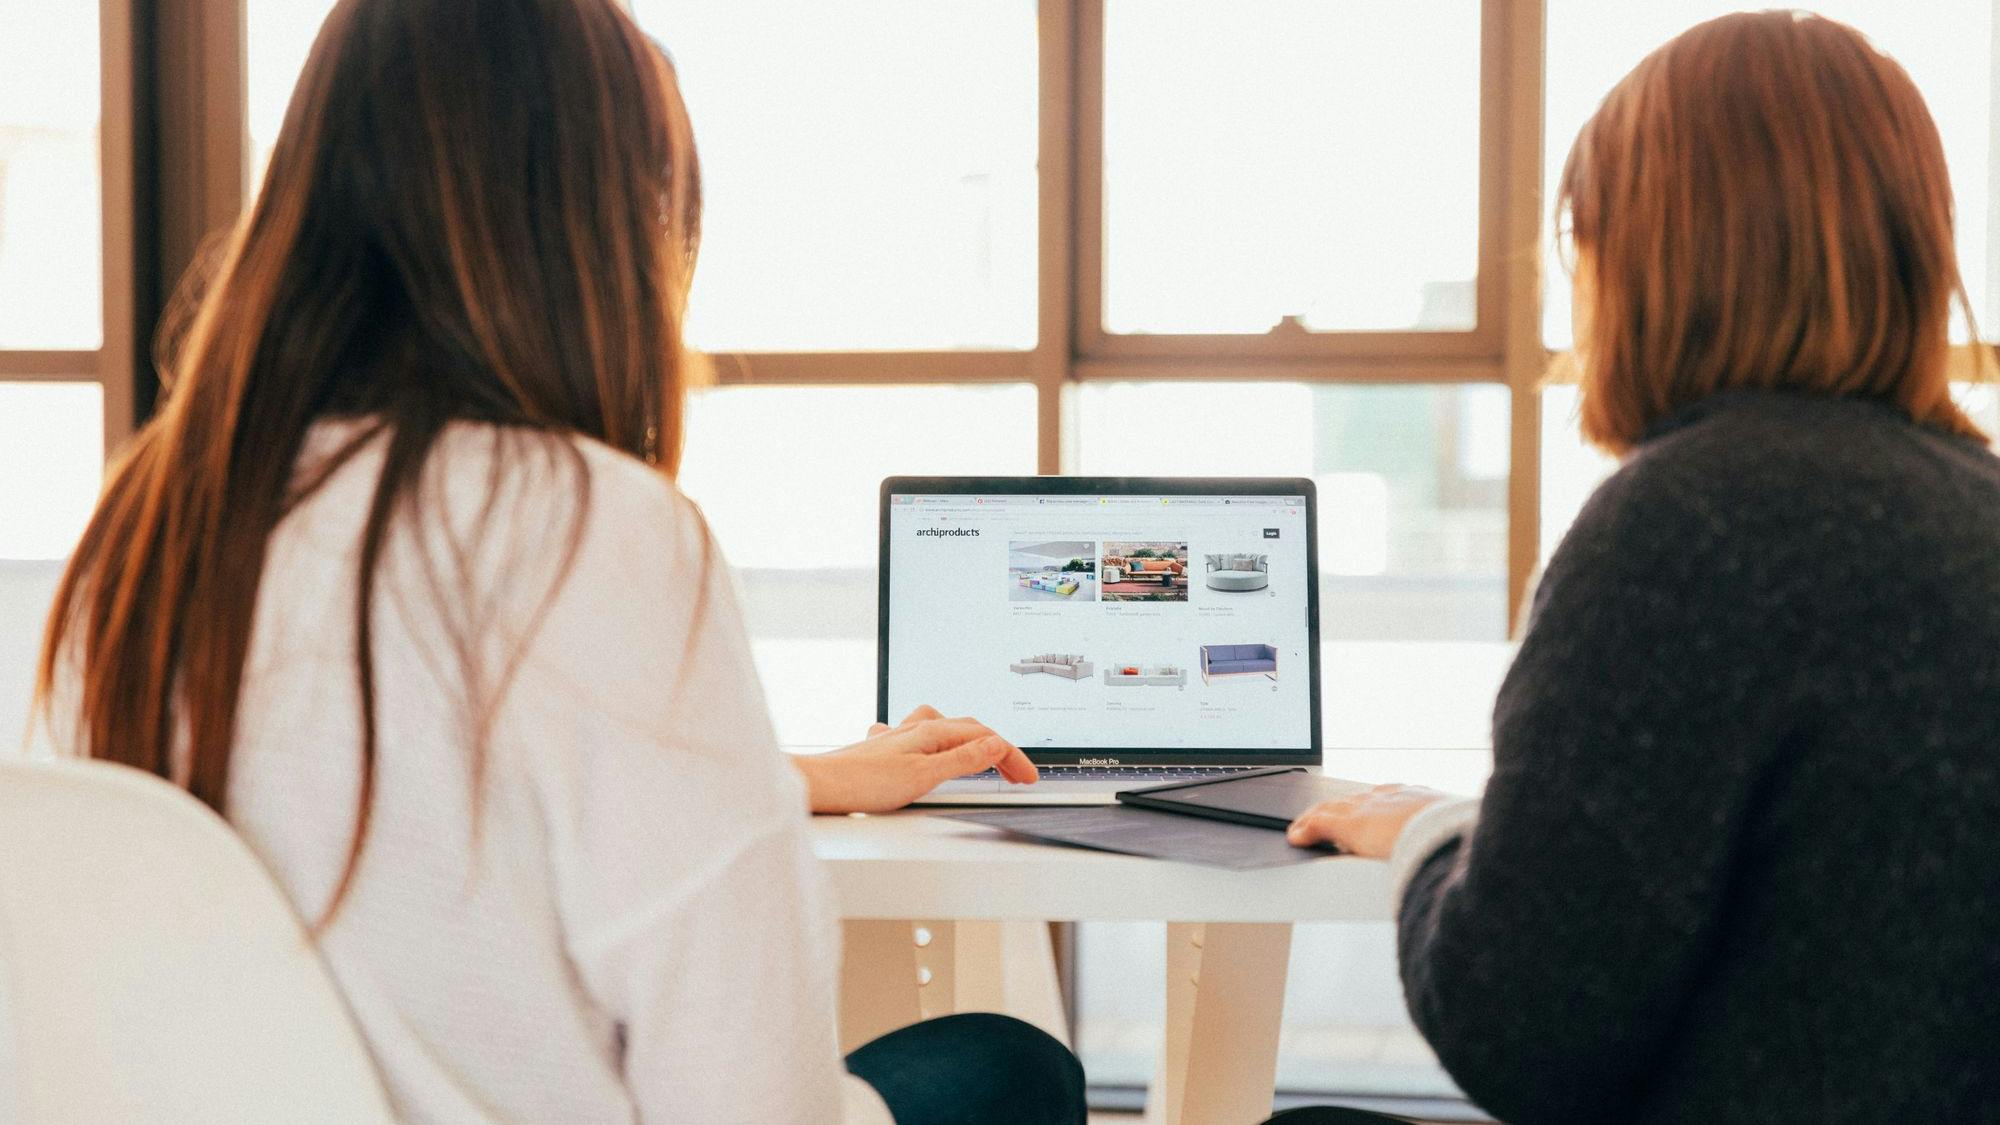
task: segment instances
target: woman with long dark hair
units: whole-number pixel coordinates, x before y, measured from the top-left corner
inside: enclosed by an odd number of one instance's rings
[[[2000,496],[2000,460],[1950,394],[1949,308],[1964,297],[1954,252],[1952,199],[1940,135],[1910,77],[1851,27],[1799,12],[1726,15],[1691,29],[1649,56],[1609,94],[1573,145],[1557,194],[1574,242],[1583,433],[1624,462],[1590,499],[1549,563],[1493,717],[1494,773],[1480,802],[1392,786],[1318,809],[1294,824],[1291,838],[1389,858],[1399,901],[1401,971],[1412,1015],[1451,1076],[1482,1106],[1508,1122],[2000,1121]],[[1347,1120],[1300,1111],[1286,1123]]]
[[[790,767],[777,751],[723,565],[697,512],[670,484],[683,439],[682,313],[696,253],[701,196],[692,134],[669,62],[612,0],[342,0],[325,23],[303,72],[258,198],[217,259],[163,353],[165,400],[117,466],[58,592],[39,677],[58,745],[169,777],[227,816],[308,920],[404,1119],[431,1121],[830,1121],[880,1095],[899,1121],[1081,1121],[1081,1075],[1072,1056],[1041,1032],[995,1016],[933,1021],[866,1047],[852,1062],[875,1090],[842,1081],[832,1007],[838,940],[806,841],[806,811],[895,808],[945,778],[990,767],[1032,781],[1025,756],[980,724],[923,713],[846,751]]]

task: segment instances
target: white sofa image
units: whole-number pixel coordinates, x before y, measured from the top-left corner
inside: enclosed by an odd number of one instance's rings
[[[1205,555],[1205,586],[1222,591],[1239,592],[1263,589],[1268,586],[1268,555],[1243,553],[1211,553]]]
[[[1115,664],[1106,668],[1103,673],[1104,682],[1110,686],[1185,686],[1187,679],[1187,670],[1171,664],[1138,665],[1124,664]]]
[[[1010,665],[1010,671],[1022,675],[1042,673],[1074,680],[1090,677],[1095,666],[1080,655],[1068,654],[1039,654]]]

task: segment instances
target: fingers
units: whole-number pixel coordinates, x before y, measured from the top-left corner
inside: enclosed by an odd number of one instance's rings
[[[1031,783],[1039,779],[1039,771],[1023,752],[982,723],[967,717],[944,719],[934,709],[926,707],[918,710],[893,732],[909,739],[910,749],[947,760],[934,763],[937,770],[950,771],[943,776],[954,777],[996,767],[1006,780],[1016,783]]]
[[[943,718],[942,714],[931,705],[920,705],[911,711],[907,717],[899,724],[899,729],[906,729],[923,722]]]
[[[996,734],[990,733],[945,751],[933,754],[929,761],[940,781],[975,774],[997,766],[1010,752],[1018,754],[1019,750]]]
[[[888,732],[892,729],[885,723],[877,722],[870,724],[867,733],[867,737],[872,738]]]
[[[1039,770],[1020,748],[1008,744],[1007,751],[995,764],[1003,778],[1013,783],[1026,784],[1036,782],[1039,778]]]
[[[947,719],[934,707],[918,707],[895,731],[916,735],[918,752],[941,757],[960,752],[960,758],[936,763],[936,769],[949,772],[943,777],[957,777],[997,768],[1001,776],[1019,786],[1042,780],[1042,774],[1021,750],[976,719]]]
[[[1310,846],[1323,843],[1339,846],[1352,814],[1352,802],[1343,799],[1320,803],[1298,817],[1287,829],[1287,841],[1296,846]]]
[[[913,749],[923,753],[938,753],[953,749],[965,743],[996,734],[986,725],[970,718],[935,718],[897,728],[896,733],[908,739]]]

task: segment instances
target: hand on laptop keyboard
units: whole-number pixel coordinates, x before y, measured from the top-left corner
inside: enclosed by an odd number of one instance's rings
[[[971,719],[946,719],[931,707],[920,707],[894,729],[877,723],[864,741],[829,753],[792,759],[807,784],[811,810],[817,813],[884,812],[901,808],[954,777],[988,768],[1012,783],[1034,782],[1037,769],[1020,750],[981,723]]]

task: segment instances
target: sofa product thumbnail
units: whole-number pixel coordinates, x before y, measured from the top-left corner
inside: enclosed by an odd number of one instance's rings
[[[1184,571],[1184,564],[1176,560],[1166,559],[1125,558],[1117,556],[1112,556],[1105,559],[1105,579],[1107,583],[1129,582],[1134,583],[1149,583],[1165,587],[1177,585]]]
[[[1022,576],[1018,581],[1021,586],[1066,596],[1074,594],[1079,587],[1079,581],[1073,576],[1057,574],[1035,574]]]
[[[1096,557],[1094,541],[1082,540],[1056,541],[1019,540],[1009,542],[1009,600],[1016,602],[1096,602]]]
[[[1042,673],[1073,680],[1080,680],[1089,677],[1095,666],[1080,655],[1068,654],[1038,654],[1010,665],[1010,671],[1023,675]]]
[[[1245,644],[1241,645],[1204,645],[1200,650],[1202,674],[1205,683],[1217,678],[1260,675],[1277,680],[1277,651],[1274,646],[1266,644]]]
[[[1236,554],[1206,553],[1205,586],[1219,591],[1238,592],[1266,589],[1269,585],[1268,554]]]
[[[1104,682],[1110,686],[1184,686],[1187,679],[1187,671],[1170,664],[1148,665],[1129,664],[1108,666],[1103,673]]]
[[[1101,580],[1100,593],[1105,601],[1187,601],[1187,544],[1182,542],[1111,541],[1103,544],[1098,570]]]

